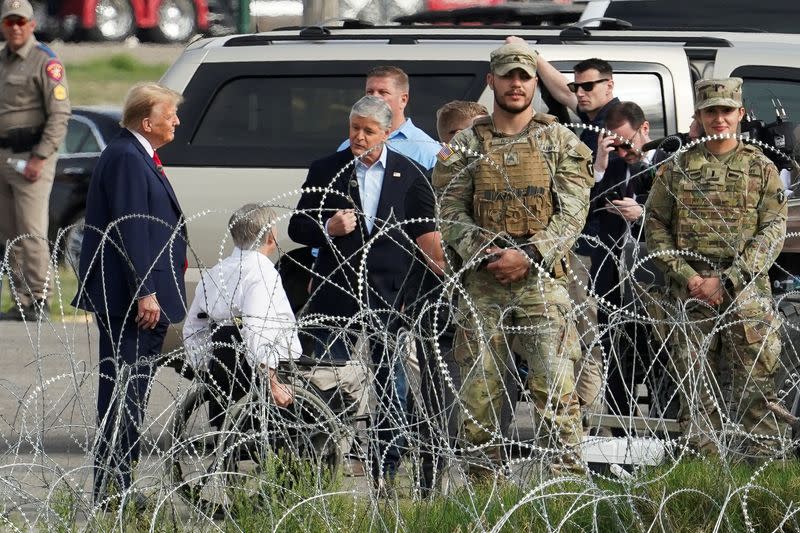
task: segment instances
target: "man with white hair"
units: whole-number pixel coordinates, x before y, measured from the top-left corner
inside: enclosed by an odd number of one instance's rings
[[[254,376],[263,375],[269,382],[269,390],[276,404],[283,407],[292,403],[292,389],[279,381],[276,371],[280,361],[296,359],[302,355],[296,321],[278,273],[268,256],[277,251],[277,232],[272,208],[248,203],[233,214],[228,225],[235,247],[231,254],[202,275],[184,325],[183,335],[190,363],[197,369],[207,368],[221,390],[209,406],[209,419],[214,427],[221,428],[226,408],[220,400],[225,397],[234,402],[245,395]],[[351,361],[345,366],[321,366],[299,371],[302,377],[324,392],[339,387],[345,407],[357,403],[356,416],[365,413],[367,396],[364,391],[367,376],[364,366]],[[211,341],[216,326],[237,325],[243,341],[244,357],[236,361],[224,359],[222,355],[211,353]]]

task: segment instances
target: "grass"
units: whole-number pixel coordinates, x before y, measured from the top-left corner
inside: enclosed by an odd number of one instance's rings
[[[225,520],[212,522],[166,503],[153,523],[148,523],[153,511],[136,516],[126,509],[122,518],[126,531],[272,531],[304,533],[315,531],[373,532],[406,531],[439,533],[483,531],[526,532],[556,531],[567,532],[689,532],[800,531],[800,517],[796,516],[800,500],[800,460],[770,463],[763,469],[744,464],[731,466],[712,459],[696,459],[637,471],[630,482],[598,476],[584,480],[568,479],[537,481],[537,485],[521,486],[505,482],[461,487],[451,494],[420,501],[410,499],[404,490],[398,499],[374,499],[366,489],[342,492],[341,479],[320,486],[315,469],[281,465],[273,461],[234,498],[232,512]],[[73,531],[81,529],[74,496],[56,491],[49,502],[50,513],[39,528],[48,531]],[[113,512],[88,517],[88,530],[104,531],[114,529],[118,518]]]
[[[95,59],[91,61],[65,64],[70,93],[70,97],[72,105],[100,105],[104,104],[121,105],[125,95],[130,87],[137,82],[148,81],[157,81],[169,67],[169,63],[157,64],[146,64],[137,60],[131,55],[122,53],[105,58]]]
[[[633,483],[598,477],[586,481],[564,480],[528,487],[509,484],[463,487],[450,495],[420,502],[405,498],[375,502],[366,495],[333,495],[312,499],[314,480],[309,478],[305,489],[297,484],[278,498],[261,496],[257,505],[239,505],[233,519],[229,519],[223,527],[226,531],[272,529],[280,522],[280,531],[416,531],[423,532],[487,530],[499,525],[501,530],[510,532],[567,531],[637,532],[642,531],[720,532],[800,530],[800,519],[795,515],[800,501],[800,461],[773,462],[761,470],[743,463],[732,467],[715,460],[688,460],[669,467],[665,466],[639,471]]]
[[[50,307],[50,320],[55,322],[85,320],[86,314],[82,311],[72,307],[70,303],[77,292],[78,282],[75,274],[71,267],[61,264],[54,274],[48,278],[48,287]],[[13,305],[14,301],[12,294],[10,281],[4,271],[2,282],[2,294],[0,294],[0,310],[6,311]]]

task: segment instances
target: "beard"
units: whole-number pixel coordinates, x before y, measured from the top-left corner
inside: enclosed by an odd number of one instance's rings
[[[513,114],[519,114],[526,111],[527,109],[531,107],[532,101],[532,95],[525,98],[524,103],[520,104],[507,104],[502,98],[502,96],[495,92],[495,104],[501,109],[508,113]]]

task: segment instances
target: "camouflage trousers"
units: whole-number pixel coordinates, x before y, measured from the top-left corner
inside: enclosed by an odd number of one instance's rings
[[[546,430],[539,435],[540,444],[550,449],[568,447],[576,454],[582,431],[579,403],[575,388],[574,365],[581,355],[576,327],[568,318],[572,305],[564,283],[533,274],[524,280],[508,285],[502,285],[486,270],[468,272],[464,277],[465,294],[459,298],[459,324],[453,353],[461,368],[462,384],[459,400],[463,403],[462,437],[470,444],[477,445],[498,441],[505,428],[499,428],[500,413],[507,394],[503,377],[509,372],[517,376],[511,346],[527,363],[529,371],[526,385],[531,394],[538,416]],[[490,458],[496,460],[499,454],[486,451]]]
[[[689,304],[683,317],[674,324],[671,339],[675,379],[680,392],[682,426],[691,446],[705,452],[716,454],[724,441],[726,448],[740,449],[748,455],[772,455],[776,443],[773,439],[780,436],[782,426],[767,406],[769,402],[777,402],[774,380],[781,351],[779,325],[771,298],[748,289],[735,295],[732,301],[728,296],[719,307],[713,308],[703,304]],[[723,422],[729,423],[733,432],[722,434]],[[674,300],[680,310],[680,300]]]

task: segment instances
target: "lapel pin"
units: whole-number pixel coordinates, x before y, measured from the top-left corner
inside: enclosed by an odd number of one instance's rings
[[[401,173],[399,172],[393,172],[393,177],[399,178],[400,176],[401,178]]]

